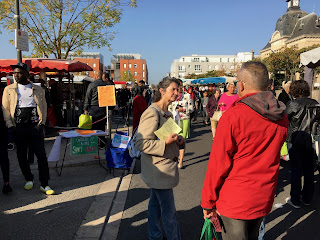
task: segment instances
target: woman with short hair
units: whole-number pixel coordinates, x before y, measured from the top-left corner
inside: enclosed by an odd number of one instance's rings
[[[150,198],[148,208],[148,236],[150,240],[163,238],[160,222],[161,218],[167,239],[180,240],[180,231],[176,216],[176,210],[174,201],[173,188],[178,185],[179,181],[178,163],[179,149],[184,147],[184,138],[176,134],[172,134],[165,140],[159,140],[154,132],[158,129],[172,116],[168,111],[168,106],[175,101],[178,95],[178,90],[179,82],[173,78],[164,78],[158,85],[154,97],[154,103],[145,110],[141,117],[137,132],[136,147],[141,153],[141,177],[151,189]]]
[[[310,98],[310,88],[307,82],[303,80],[293,81],[290,87],[290,92],[294,99],[287,104],[286,111],[289,119],[288,138],[287,136],[288,145],[292,146],[289,150],[290,163],[291,169],[291,186],[290,197],[286,199],[287,203],[296,208],[301,208],[301,203],[305,205],[310,205],[314,191],[314,168],[315,152],[312,145],[312,140],[311,136],[312,126],[315,121],[320,119],[317,115],[317,108],[314,106],[319,103],[315,100]],[[301,177],[304,176],[303,188],[301,191]]]
[[[283,88],[281,93],[279,94],[278,99],[280,101],[282,101],[286,106],[289,101],[293,100],[293,99],[290,93],[290,88],[292,81],[283,81],[282,84],[282,88]]]
[[[237,93],[235,93],[235,83],[231,82],[230,81],[227,85],[227,89],[228,91],[222,94],[219,100],[218,105],[221,111],[226,111],[239,97]]]

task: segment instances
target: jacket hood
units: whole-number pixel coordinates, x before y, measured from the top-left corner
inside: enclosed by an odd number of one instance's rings
[[[239,101],[245,104],[264,117],[272,121],[277,121],[283,118],[285,114],[286,106],[281,102],[276,99],[271,91],[263,91],[250,96],[246,97]]]

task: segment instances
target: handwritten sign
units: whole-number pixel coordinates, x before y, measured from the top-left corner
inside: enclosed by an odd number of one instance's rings
[[[71,153],[71,155],[79,155],[88,154],[97,153],[97,145],[98,141],[97,136],[92,136],[90,137],[78,137],[72,138]]]
[[[115,106],[116,104],[115,89],[114,85],[110,85],[112,86],[101,86],[97,88],[98,90],[98,95],[99,107]]]

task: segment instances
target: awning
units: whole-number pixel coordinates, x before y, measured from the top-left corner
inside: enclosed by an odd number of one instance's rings
[[[302,66],[303,65],[308,67],[309,68],[315,68],[319,66],[320,66],[320,47],[309,51],[305,52],[301,54],[300,55],[300,66]]]
[[[202,78],[196,79],[191,81],[191,84],[206,84],[221,83],[225,83],[226,81],[227,80],[223,77],[213,77],[211,78]]]
[[[91,67],[84,63],[77,61],[73,60],[57,59],[46,59],[34,58],[30,58],[28,59],[24,59],[21,61],[29,65],[31,73],[32,72],[42,72],[40,71],[47,72],[75,72],[90,71],[94,71]],[[16,59],[0,59],[0,73],[12,73],[12,69],[11,69],[10,65],[14,65],[18,63]]]

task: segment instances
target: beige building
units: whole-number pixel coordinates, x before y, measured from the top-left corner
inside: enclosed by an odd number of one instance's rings
[[[270,40],[264,48],[260,51],[261,59],[268,57],[271,53],[280,51],[285,47],[296,47],[299,49],[311,46],[315,44],[320,44],[320,17],[313,13],[308,14],[300,9],[300,0],[292,0],[288,2],[288,8],[286,13],[279,18],[277,22],[275,31],[272,36]]]
[[[183,78],[190,74],[203,74],[213,70],[224,70],[228,73],[235,72],[241,67],[242,63],[252,60],[254,56],[254,52],[240,52],[235,55],[199,55],[195,54],[187,56],[183,56],[178,59],[174,60],[171,65],[170,74],[171,77],[179,78]]]

